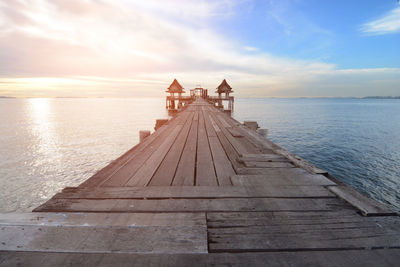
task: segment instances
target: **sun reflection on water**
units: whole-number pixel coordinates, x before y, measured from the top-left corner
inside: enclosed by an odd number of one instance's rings
[[[30,128],[32,136],[35,138],[33,144],[37,153],[33,162],[33,167],[40,167],[41,172],[45,172],[49,168],[55,167],[60,161],[61,156],[58,145],[58,137],[55,126],[55,123],[52,116],[52,107],[50,99],[44,98],[36,98],[34,99],[29,99],[29,103],[28,108],[32,123]]]

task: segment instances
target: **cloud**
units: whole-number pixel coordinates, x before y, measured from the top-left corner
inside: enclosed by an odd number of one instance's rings
[[[289,88],[280,92],[281,94],[286,95],[298,96],[307,95],[312,96],[333,97],[337,96],[344,97],[359,97],[375,95],[385,95],[398,96],[400,91],[400,68],[371,68],[367,69],[336,69],[322,74],[310,83],[303,83],[296,88]]]
[[[391,34],[400,32],[400,7],[397,7],[392,10],[380,18],[364,24],[361,27],[361,31],[369,34],[376,35]]]
[[[244,46],[243,48],[244,50],[252,52],[259,51],[259,49],[255,47],[249,46]]]
[[[124,2],[106,1],[75,1],[33,1],[32,5],[19,7],[19,15],[29,19],[31,23],[19,22],[9,19],[5,21],[6,27],[12,31],[3,31],[0,43],[1,75],[46,77],[65,76],[91,76],[104,77],[135,78],[144,73],[156,76],[161,72],[171,76],[175,73],[202,73],[208,71],[219,73],[218,77],[223,77],[228,73],[240,73],[240,75],[266,75],[272,80],[282,79],[287,80],[294,76],[303,77],[299,73],[312,70],[317,71],[320,67],[329,68],[328,64],[283,59],[260,53],[249,55],[247,53],[241,54],[241,46],[237,46],[227,38],[216,33],[209,26],[199,27],[176,22],[172,17],[182,13],[188,14],[182,18],[209,21],[207,15],[216,16],[226,9],[232,14],[233,1],[201,1],[199,13],[193,3],[189,4],[184,1],[175,1],[176,5],[166,4],[166,10],[175,10],[168,15],[161,18],[157,15],[164,2],[148,1],[144,4],[138,1]],[[3,6],[3,13],[9,12]],[[247,50],[256,50],[248,46]]]
[[[188,89],[200,83],[207,88],[214,88],[226,77],[239,96],[261,96],[309,94],[322,95],[328,93],[309,90],[315,87],[324,88],[324,82],[336,78],[345,77],[348,73],[341,73],[336,70],[335,65],[313,60],[302,60],[278,57],[250,46],[245,46],[215,31],[214,22],[223,19],[235,19],[239,6],[250,1],[213,0],[200,2],[177,0],[169,1],[85,0],[32,0],[28,3],[16,0],[0,2],[0,95],[37,96],[161,96],[165,87],[170,83],[173,78],[177,78]],[[390,79],[379,71],[373,71],[369,76],[377,79]]]

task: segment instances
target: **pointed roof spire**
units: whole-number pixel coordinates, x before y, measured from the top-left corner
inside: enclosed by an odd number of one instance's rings
[[[176,79],[174,79],[170,86],[168,88],[166,92],[173,93],[184,93],[186,92],[182,89],[184,89],[179,83]]]
[[[233,92],[231,87],[226,81],[226,80],[225,78],[217,88],[217,93],[228,93]]]

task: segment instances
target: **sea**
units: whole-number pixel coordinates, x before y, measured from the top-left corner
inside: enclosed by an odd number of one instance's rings
[[[8,99],[0,99],[0,212],[28,212],[50,198],[66,186],[77,186],[107,164],[139,142],[139,130],[154,130],[155,120],[170,117],[166,111],[164,98],[30,98]],[[335,177],[363,192],[376,200],[388,205],[395,211],[400,211],[400,99],[313,98],[235,98],[235,104],[232,116],[240,122],[247,120],[257,121],[260,127],[268,130],[268,138],[279,145],[326,170]]]

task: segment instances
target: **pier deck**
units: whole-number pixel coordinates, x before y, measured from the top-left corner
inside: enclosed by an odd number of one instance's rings
[[[190,265],[266,265],[397,265],[400,259],[400,220],[397,214],[330,176],[325,172],[264,138],[254,131],[242,125],[228,115],[199,98],[146,139],[77,187],[67,188],[36,209],[35,213],[3,215],[0,220],[2,245],[0,263],[71,264],[76,263],[88,265],[124,264],[185,266]]]

